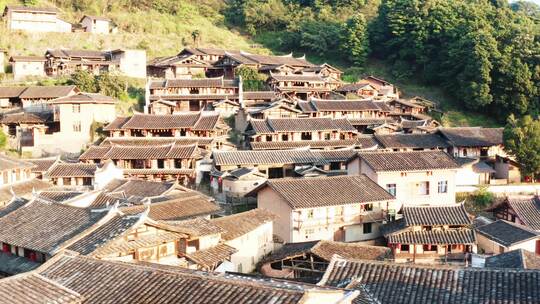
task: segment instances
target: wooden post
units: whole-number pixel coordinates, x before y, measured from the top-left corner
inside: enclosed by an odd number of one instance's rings
[[[416,244],[413,244],[413,263],[415,263],[416,253]]]

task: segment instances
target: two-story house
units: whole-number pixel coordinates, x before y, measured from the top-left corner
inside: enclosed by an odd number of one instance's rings
[[[383,220],[388,220],[388,211],[397,208],[395,197],[378,185],[365,175],[345,176],[293,179],[289,178],[268,180],[264,185],[253,191],[257,193],[257,206],[266,209],[279,216],[274,223],[274,233],[287,243],[320,240],[332,240],[349,242],[356,241],[372,240],[380,236],[379,227]]]
[[[360,152],[357,157],[349,161],[347,168],[349,175],[365,174],[395,197],[400,205],[416,205],[449,204],[455,203],[456,173],[459,167],[455,160],[444,151],[412,151],[410,152]]]
[[[7,21],[7,29],[12,30],[19,30],[33,32],[72,32],[72,24],[61,19],[57,16],[59,11],[55,8],[45,7],[37,7],[19,6],[7,5],[4,10],[2,17]]]

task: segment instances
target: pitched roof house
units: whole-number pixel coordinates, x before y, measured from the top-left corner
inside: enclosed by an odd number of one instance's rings
[[[19,30],[33,32],[71,32],[72,28],[71,24],[58,18],[58,9],[50,7],[37,7],[19,6],[7,5],[4,9],[2,17],[7,21],[7,28],[10,30]]]
[[[317,240],[355,241],[373,239],[379,236],[379,225],[387,216],[388,209],[395,208],[395,198],[363,174],[359,176],[345,176],[293,179],[289,178],[281,179],[270,179],[262,186],[257,189],[257,203],[259,208],[268,209],[279,217],[274,223],[274,232],[285,242],[299,242]]]
[[[502,253],[517,249],[523,249],[540,255],[540,233],[525,226],[503,220],[498,220],[494,222],[486,225],[482,225],[476,228],[478,239],[478,247],[480,251],[487,253]]]
[[[508,197],[501,201],[493,205],[486,210],[492,212],[496,218],[512,222],[526,226],[531,229],[540,232],[540,198],[536,197]]]

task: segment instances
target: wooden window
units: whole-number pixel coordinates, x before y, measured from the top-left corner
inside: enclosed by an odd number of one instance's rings
[[[447,193],[448,191],[448,182],[446,181],[439,181],[438,184],[438,193]]]
[[[372,223],[364,223],[363,226],[363,234],[368,234],[372,233]]]

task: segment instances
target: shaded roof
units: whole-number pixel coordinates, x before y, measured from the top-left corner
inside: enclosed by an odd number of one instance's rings
[[[208,236],[206,235],[220,234],[225,231],[222,228],[215,224],[211,220],[201,217],[196,217],[196,218],[184,220],[174,221],[166,221],[165,223],[176,228],[180,231],[185,233],[193,237]]]
[[[247,165],[270,164],[302,164],[327,163],[320,154],[315,151],[307,150],[275,150],[253,151],[239,151],[214,151],[212,154],[215,164],[219,166],[224,165]]]
[[[77,58],[91,59],[106,60],[107,56],[110,52],[109,51],[91,50],[86,50],[64,49],[48,49],[45,55],[59,58],[68,58],[70,59],[74,57]]]
[[[504,144],[503,143],[503,128],[494,128],[472,127],[457,127],[453,128],[440,128],[439,131],[445,137],[449,140],[452,145],[460,147],[484,147]]]
[[[243,98],[246,100],[260,100],[265,99],[272,100],[278,97],[275,91],[244,91],[243,94]]]
[[[310,252],[312,248],[321,241],[307,241],[309,242],[304,242],[288,243],[284,244],[280,247],[272,252],[269,256],[263,258],[262,262],[265,263],[278,261],[283,259],[290,258],[298,256],[302,256]]]
[[[4,228],[0,230],[0,241],[12,245],[48,254],[53,254],[57,252],[63,244],[82,232],[89,228],[106,215],[108,212],[93,212],[89,209],[73,207],[56,203],[48,203],[37,200],[36,200],[15,210],[0,219],[0,226]]]
[[[11,62],[45,62],[46,60],[47,59],[43,56],[11,56],[9,60]]]
[[[375,171],[407,171],[426,170],[449,169],[456,169],[460,167],[453,158],[445,152],[441,151],[411,151],[409,152],[360,152],[359,157],[363,160]]]
[[[71,256],[64,254],[49,262],[39,269],[40,274],[63,285],[63,286],[81,294],[87,304],[100,303],[114,303],[120,300],[124,303],[139,303],[153,299],[151,303],[236,303],[240,300],[247,299],[252,303],[266,303],[270,301],[275,304],[298,303],[306,291],[301,289],[288,287],[275,284],[271,286],[265,285],[256,281],[247,282],[230,278],[223,278],[202,272],[191,272],[175,268],[155,266],[151,264],[140,265],[100,260],[79,256]]]
[[[17,159],[0,153],[0,171],[6,170],[17,169],[21,169],[32,168],[36,166],[32,163],[23,159]]]
[[[212,223],[218,226],[224,230],[221,236],[223,240],[228,241],[233,240],[246,234],[256,229],[262,225],[273,221],[278,217],[269,211],[264,209],[257,208],[252,210],[227,216],[219,218],[213,219]]]
[[[7,10],[17,11],[22,12],[35,12],[49,14],[56,14],[59,10],[53,7],[40,7],[20,6],[8,5],[4,8]]]
[[[357,132],[355,128],[345,119],[319,118],[268,118],[264,120],[251,119],[250,123],[255,133],[264,133],[287,132],[318,131],[333,130],[337,130]]]
[[[117,130],[121,130],[124,124],[132,118],[130,117],[126,117],[118,116],[111,122],[106,126],[102,129],[105,131]]]
[[[13,197],[13,192],[18,197],[23,197],[28,198],[32,195],[33,191],[38,191],[50,187],[50,183],[37,179],[26,180],[21,182],[17,182],[10,185],[6,185],[0,186],[0,202],[10,201]]]
[[[9,299],[9,303],[16,304],[35,304],[52,303],[75,304],[83,303],[83,297],[79,294],[65,287],[60,284],[42,276],[36,273],[25,273],[0,280],[0,299]]]
[[[410,149],[419,148],[427,149],[440,148],[445,148],[449,146],[447,142],[440,136],[436,134],[390,134],[382,135],[376,134],[375,137],[382,145],[382,147],[387,148],[412,148]]]
[[[299,102],[298,104],[301,108],[305,108],[306,103],[310,105],[315,112],[319,112],[340,111],[380,111],[381,109],[377,103],[370,99],[352,100],[345,99],[341,100],[332,100],[316,99],[312,99],[307,102]],[[307,112],[312,112],[308,110]]]
[[[249,143],[252,150],[275,150],[296,149],[306,147],[317,149],[318,148],[337,148],[354,147],[359,146],[363,147],[359,140],[355,139],[348,139],[346,140],[322,140],[318,141],[314,140],[308,141],[287,141],[285,142],[281,141],[259,142],[251,142]]]
[[[84,255],[88,255],[95,251],[98,248],[122,235],[127,231],[135,226],[141,219],[140,215],[128,215],[118,214],[93,231],[69,246],[66,249],[74,251]]]
[[[35,269],[41,265],[40,263],[31,261],[31,260],[25,257],[14,255],[12,253],[0,252],[0,276],[9,275],[15,275],[21,273],[27,272]]]
[[[371,84],[369,82],[365,81],[360,81],[360,82],[348,84],[346,84],[335,90],[338,92],[355,92],[367,86],[371,86]],[[374,87],[372,87],[375,89],[378,89]]]
[[[19,97],[22,99],[26,99],[41,98],[50,99],[57,98],[69,95],[72,92],[78,90],[76,86],[72,85],[66,86],[32,86],[27,88]]]
[[[517,249],[492,256],[486,258],[485,263],[485,267],[492,268],[503,268],[526,269],[535,269],[540,270],[540,257],[535,254],[524,249]]]
[[[15,98],[20,96],[23,92],[23,91],[27,89],[27,87],[25,86],[18,86],[14,87],[0,87],[0,98]]]
[[[78,94],[58,98],[47,102],[50,104],[70,104],[74,103],[79,104],[115,104],[119,101],[115,99],[115,98],[96,93],[79,92]]]
[[[40,113],[19,112],[17,113],[11,113],[3,115],[0,119],[0,123],[5,124],[43,124],[49,121],[52,116],[51,114],[46,112]]]
[[[423,226],[446,225],[471,225],[472,222],[467,213],[463,204],[455,204],[453,205],[427,206],[404,206],[402,211],[406,226]]]
[[[122,146],[118,145],[106,146],[92,146],[78,158],[82,160],[95,159],[114,159],[112,160],[123,159],[129,160],[138,159],[184,159],[201,158],[205,151],[202,150],[195,145],[179,146],[181,145],[168,144],[170,145],[150,146]]]
[[[508,204],[509,207],[512,208],[520,220],[527,226],[534,230],[540,230],[540,201],[537,197],[524,199],[520,198],[508,198],[501,203],[504,204]],[[494,206],[489,208],[488,210],[493,210],[497,208],[500,204]]]
[[[332,257],[336,254],[343,258],[350,259],[377,260],[383,260],[392,257],[392,251],[390,248],[382,246],[374,246],[357,243],[349,243],[321,240],[311,249],[311,252],[317,256],[325,260],[330,261]]]
[[[74,163],[57,163],[51,168],[47,171],[46,175],[50,178],[77,177],[94,177],[97,168],[96,164]]]
[[[278,193],[293,209],[312,208],[353,204],[390,200],[396,199],[385,190],[365,175],[358,176],[343,176],[301,179],[288,178],[280,179],[272,179],[267,181],[266,185]]]
[[[502,220],[498,220],[494,222],[486,225],[483,225],[475,228],[478,233],[493,241],[505,247],[509,247],[513,245],[533,239],[540,238],[540,234],[530,229],[525,226],[517,224]]]
[[[185,257],[190,260],[197,264],[206,268],[211,268],[219,263],[230,259],[232,254],[238,252],[238,250],[228,245],[224,244],[218,244],[218,245],[205,249],[196,251],[191,253],[185,254]]]
[[[39,192],[38,198],[41,198],[47,201],[54,202],[63,202],[67,200],[69,200],[83,194],[85,192],[75,191],[49,190],[45,190]]]
[[[479,268],[457,268],[426,266],[372,261],[357,261],[334,258],[327,269],[325,274],[319,284],[325,286],[335,286],[365,290],[377,303],[416,303],[420,304],[437,303],[453,304],[472,303],[525,303],[540,297],[540,289],[536,288],[540,283],[540,271]]]
[[[393,244],[440,244],[444,245],[453,244],[476,244],[476,237],[474,231],[471,229],[463,228],[465,229],[440,230],[422,231],[403,231],[387,235],[386,236],[388,243]]]
[[[50,158],[30,159],[25,160],[32,163],[36,166],[32,168],[32,172],[44,172],[48,170],[58,161],[58,157],[48,157]]]

